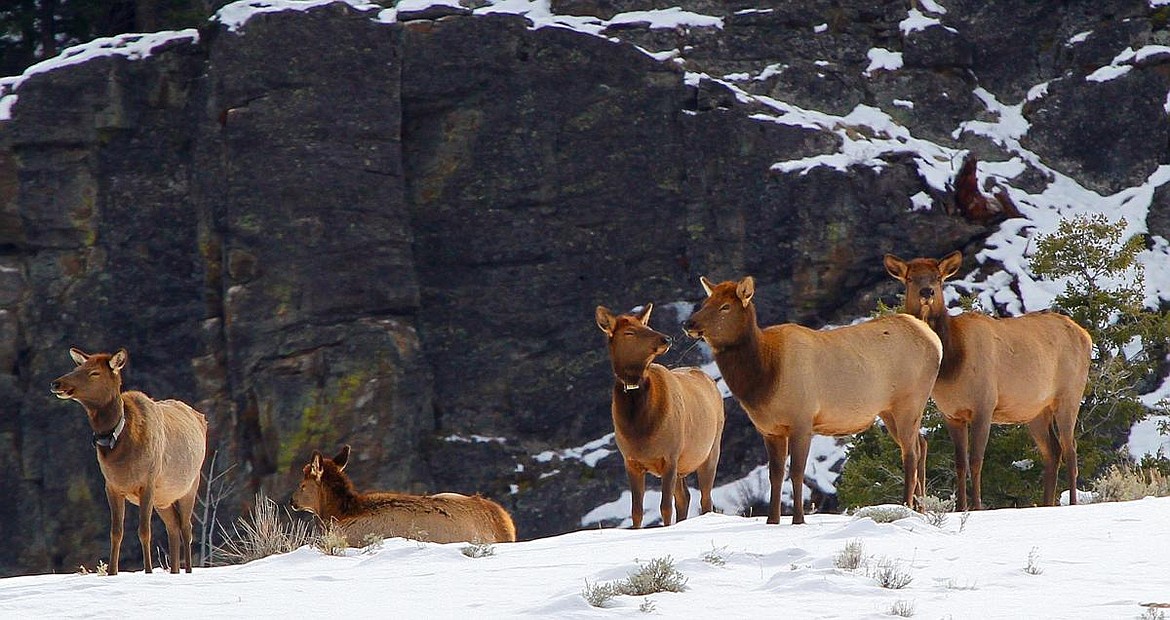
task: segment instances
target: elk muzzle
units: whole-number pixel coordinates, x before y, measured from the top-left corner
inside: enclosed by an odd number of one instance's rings
[[[51,393],[61,399],[69,399],[73,397],[74,389],[65,385],[60,378],[51,382]]]

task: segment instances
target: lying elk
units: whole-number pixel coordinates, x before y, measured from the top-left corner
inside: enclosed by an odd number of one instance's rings
[[[511,517],[499,504],[478,495],[469,496],[453,493],[420,496],[387,492],[358,493],[345,470],[352,448],[346,444],[332,460],[315,451],[310,461],[303,468],[304,478],[291,498],[293,509],[315,513],[325,524],[334,524],[345,537],[349,546],[362,546],[367,536],[400,537],[440,543],[459,542],[493,543],[516,541],[516,531]]]
[[[122,392],[122,371],[128,360],[127,352],[87,354],[73,347],[69,352],[78,367],[51,383],[51,392],[60,399],[78,401],[85,410],[92,428],[98,463],[105,479],[105,488],[111,514],[109,576],[118,574],[126,500],[140,507],[138,533],[143,555],[145,573],[152,573],[151,522],[152,509],[158,514],[166,526],[172,574],[184,567],[188,573],[192,570],[192,516],[206,448],[207,424],[204,415],[178,400],[155,401],[139,391]]]
[[[662,479],[661,511],[663,526],[672,524],[672,500],[677,520],[686,519],[691,496],[684,477],[697,471],[703,514],[712,511],[711,494],[719,458],[724,421],[724,411],[722,397],[714,381],[699,368],[687,367],[670,370],[651,361],[668,350],[671,339],[647,326],[654,305],[648,304],[641,313],[616,316],[602,305],[596,308],[596,323],[606,335],[615,380],[612,392],[612,415],[617,446],[623,456],[631,490],[631,517],[634,529],[642,526],[646,472]]]
[[[940,340],[923,322],[905,315],[888,316],[851,326],[819,331],[789,323],[761,329],[757,322],[752,276],[737,282],[710,283],[705,277],[700,280],[709,297],[683,326],[689,335],[707,341],[724,380],[764,439],[768,451],[771,494],[767,523],[779,523],[785,457],[790,454],[789,476],[792,482],[793,524],[804,523],[803,480],[812,434],[843,435],[865,431],[879,416],[901,449],[904,473],[904,502],[913,506],[916,493],[924,496],[926,444],[920,433],[921,418],[942,357]]]
[[[941,260],[918,258],[908,261],[887,254],[883,262],[890,275],[905,285],[905,312],[925,320],[943,341],[943,360],[932,394],[954,443],[959,510],[981,509],[981,471],[991,424],[1026,424],[1044,462],[1044,505],[1055,505],[1057,472],[1061,458],[1066,462],[1071,503],[1076,504],[1077,467],[1075,425],[1087,381],[1092,343],[1088,333],[1067,316],[1050,312],[1032,313],[1017,317],[999,319],[969,312],[950,317],[945,305],[942,286],[961,266],[963,256],[957,250]],[[969,471],[973,493],[969,503],[966,486]]]

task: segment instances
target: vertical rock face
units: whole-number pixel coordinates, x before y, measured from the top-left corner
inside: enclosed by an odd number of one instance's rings
[[[984,5],[953,7],[937,26],[903,33],[904,3],[880,2],[846,8],[812,0],[802,3],[683,3],[723,18],[723,28],[609,27],[606,38],[533,25],[522,16],[460,14],[388,24],[345,4],[254,16],[237,30],[215,22],[195,37],[178,37],[134,59],[108,55],[27,78],[9,120],[0,124],[0,457],[0,496],[0,547],[0,573],[68,570],[106,555],[108,515],[81,407],[49,399],[47,382],[71,368],[66,349],[130,349],[127,387],[190,402],[209,416],[215,472],[233,480],[238,493],[221,499],[220,520],[231,519],[259,488],[284,501],[310,452],[354,445],[351,474],[359,487],[484,493],[513,508],[522,539],[575,529],[586,511],[617,496],[626,484],[617,452],[588,465],[576,457],[533,458],[539,452],[580,446],[609,433],[610,369],[591,314],[597,304],[623,309],[654,301],[656,327],[672,332],[702,295],[696,280],[756,276],[761,322],[797,321],[813,325],[853,320],[893,293],[880,264],[883,252],[934,256],[971,245],[987,232],[935,209],[911,210],[911,196],[932,191],[912,155],[887,154],[872,162],[773,170],[773,164],[837,154],[850,134],[870,128],[771,122],[730,87],[684,76],[683,67],[717,76],[752,71],[735,88],[837,115],[871,105],[929,139],[955,146],[965,139],[958,125],[985,112],[973,89],[983,86],[1017,103],[1034,83],[1070,72],[1022,109],[1036,125],[1030,148],[1102,190],[1140,183],[1164,157],[1166,81],[1153,56],[1114,82],[1087,82],[1083,75],[1112,61],[1116,45],[1161,40],[1145,10],[1125,3],[1061,17],[1054,2],[1027,9],[1053,42],[1100,22],[1083,47],[1058,48],[1004,32]],[[731,400],[720,482],[737,479],[764,460],[757,437]],[[554,9],[602,17],[675,3],[565,1]],[[906,71],[866,74],[868,49],[902,52]],[[1132,88],[1140,94],[1120,125],[1095,125]],[[664,360],[672,365],[699,362],[701,356],[682,338]],[[1102,155],[1093,146],[1120,126],[1125,146]],[[657,61],[647,52],[687,49],[683,62]],[[1166,200],[1158,194],[1150,224],[1165,227]],[[140,551],[128,536],[123,557],[131,571]]]

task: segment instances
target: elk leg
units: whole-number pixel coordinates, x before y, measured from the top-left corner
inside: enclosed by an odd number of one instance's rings
[[[645,486],[645,472],[639,467],[629,461],[626,461],[626,469],[631,491],[631,510],[632,528],[637,529],[642,527],[644,512],[643,501]]]
[[[153,483],[148,483],[141,489],[139,500],[139,510],[138,535],[142,551],[144,566],[144,572],[148,574],[152,573],[151,532],[152,516],[154,511],[153,502]]]
[[[196,477],[188,493],[177,501],[175,505],[179,520],[182,550],[185,555],[185,568],[188,573],[192,572],[193,562],[193,528],[192,517],[198,491],[200,477]]]
[[[918,439],[919,448],[918,461],[917,495],[924,498],[927,496],[926,481],[926,475],[928,448],[928,444],[925,437],[919,434]]]
[[[971,475],[972,489],[971,510],[983,510],[984,506],[981,497],[981,472],[991,427],[991,413],[989,409],[976,414],[971,425],[971,440],[969,464]]]
[[[962,512],[968,511],[968,498],[967,489],[969,469],[969,449],[967,424],[961,421],[954,421],[944,416],[944,422],[954,445],[954,466],[956,474],[955,482],[957,499],[957,511]]]
[[[110,556],[107,574],[111,576],[117,575],[119,566],[120,548],[123,536],[125,513],[125,497],[106,484],[106,493],[111,515],[110,534]]]
[[[921,501],[916,499],[915,495],[918,489],[919,455],[919,438],[912,436],[901,439],[901,444],[904,478],[904,501],[906,506],[921,510]],[[919,498],[925,497],[919,494]]]
[[[157,511],[166,528],[170,558],[170,573],[179,573],[184,559],[182,554],[181,520],[177,502],[172,505],[160,508]]]
[[[697,474],[700,493],[701,494],[700,501],[701,513],[705,514],[713,511],[713,504],[711,494],[714,483],[720,452],[721,432],[717,437],[710,453],[707,459],[698,469]]]
[[[790,461],[789,476],[792,483],[793,514],[792,525],[803,524],[805,519],[803,500],[804,474],[811,443],[811,434],[805,433],[799,433],[789,436]]]
[[[1043,414],[1028,422],[1027,428],[1035,443],[1043,461],[1043,506],[1051,506],[1055,504],[1055,490],[1059,464],[1060,445],[1053,431],[1051,417]]]
[[[1077,497],[1077,481],[1078,475],[1077,450],[1077,441],[1075,435],[1075,423],[1079,399],[1072,399],[1068,402],[1073,402],[1071,415],[1065,414],[1057,415],[1057,429],[1058,439],[1066,469],[1069,489],[1069,505],[1075,505]]]
[[[769,472],[770,488],[769,513],[766,523],[771,524],[778,524],[781,516],[782,485],[784,477],[785,462],[788,454],[788,436],[765,436],[764,440],[769,456]]]
[[[674,493],[675,521],[679,522],[687,518],[689,513],[690,499],[690,493],[685,476],[681,475],[676,477],[676,487]]]
[[[672,514],[674,488],[677,483],[678,472],[676,463],[668,463],[662,475],[660,510],[662,519],[663,526],[667,526],[673,523]]]
[[[914,429],[920,426],[920,419],[917,425],[907,424],[899,425],[897,421],[899,416],[894,413],[883,413],[879,415],[893,439],[899,447],[902,458],[904,481],[903,501],[906,506],[921,510],[921,502],[916,499],[925,496],[920,494],[916,496],[919,488],[920,446],[926,442]]]

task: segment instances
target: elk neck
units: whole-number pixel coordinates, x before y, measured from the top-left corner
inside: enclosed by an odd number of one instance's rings
[[[953,330],[953,319],[944,307],[942,312],[925,320],[939,338],[942,344],[943,354],[938,376],[945,379],[953,375],[961,363],[963,350],[960,343]]]
[[[81,403],[86,411],[89,422],[93,433],[92,440],[95,446],[113,450],[119,441],[124,435],[128,424],[126,412],[127,407],[122,394],[118,393],[112,400],[100,405],[93,405],[85,402]]]
[[[659,416],[654,415],[654,405],[659,399],[659,387],[657,382],[652,379],[652,374],[648,369],[639,378],[632,390],[627,380],[619,377],[615,381],[612,400],[614,421],[619,431],[628,436],[646,434],[652,432],[660,421]]]
[[[764,334],[754,319],[754,312],[751,323],[743,338],[732,344],[713,350],[715,360],[725,382],[737,400],[749,407],[757,400],[765,396],[759,392],[770,390],[772,383],[769,378],[770,373],[769,369],[779,362],[776,352],[770,352],[764,341]]]

